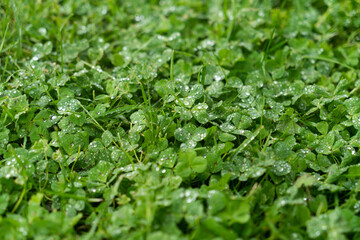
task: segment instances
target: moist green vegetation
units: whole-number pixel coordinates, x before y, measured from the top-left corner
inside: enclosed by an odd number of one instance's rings
[[[360,239],[360,155],[360,74],[359,67],[360,45],[360,0],[297,0],[291,1],[269,0],[260,1],[244,0],[134,0],[130,1],[42,0],[1,0],[0,8],[0,239],[145,239],[154,240],[183,239]]]

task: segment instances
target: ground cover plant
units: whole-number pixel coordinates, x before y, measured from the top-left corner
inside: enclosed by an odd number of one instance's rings
[[[164,239],[360,239],[360,156],[360,74],[359,70],[360,40],[360,0],[283,0],[137,0],[130,1],[96,0],[1,0],[0,8],[0,239]]]

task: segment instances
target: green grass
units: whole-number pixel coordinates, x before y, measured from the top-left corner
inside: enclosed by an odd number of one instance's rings
[[[356,0],[331,1],[325,0],[292,1],[270,0],[259,1],[243,0],[155,0],[117,1],[53,0],[31,1],[2,0],[0,7],[0,239],[147,239],[152,240],[167,239],[360,239],[359,153],[360,137],[359,59],[360,55],[360,2]]]

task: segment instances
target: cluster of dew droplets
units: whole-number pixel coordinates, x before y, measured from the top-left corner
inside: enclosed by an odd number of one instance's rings
[[[59,102],[58,105],[58,110],[62,112],[75,112],[79,107],[79,101],[75,99],[64,99],[64,100]]]
[[[4,169],[2,170],[7,173],[5,174],[4,174],[6,179],[9,179],[10,177],[14,177],[18,175],[18,169],[17,171],[18,165],[16,162],[15,158],[13,158],[5,163],[7,167],[2,168]]]
[[[276,162],[273,168],[273,171],[276,175],[281,176],[289,174],[291,170],[291,165],[285,161],[283,160],[279,160],[281,161]]]
[[[207,132],[205,128],[200,127],[196,129],[193,136],[194,141],[200,141],[204,139],[207,135]]]
[[[199,194],[196,190],[190,189],[186,189],[186,190],[180,193],[179,197],[181,198],[185,198],[187,203],[190,203],[195,201],[199,195]]]
[[[175,135],[176,139],[183,142],[189,139],[190,139],[191,135],[192,134],[183,128],[179,128],[175,131]]]
[[[158,165],[155,169],[156,172],[162,172],[160,173],[164,174],[168,171],[165,169],[161,169]]]
[[[220,125],[220,129],[225,132],[231,132],[235,130],[236,129],[235,126],[228,122],[226,122]]]
[[[359,213],[360,211],[360,200],[358,200],[354,205],[353,210],[354,208],[355,213]]]
[[[160,153],[159,158],[159,164],[160,166],[164,166],[164,165],[172,167],[175,162],[176,158],[176,154],[175,154],[173,149],[171,148],[170,148]]]
[[[200,45],[195,48],[194,47],[194,51],[197,51],[205,49],[211,49],[215,46],[215,42],[214,40],[207,39],[203,40],[200,44]]]

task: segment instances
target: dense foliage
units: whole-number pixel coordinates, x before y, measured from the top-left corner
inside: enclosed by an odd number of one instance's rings
[[[221,0],[92,0],[1,0],[0,8],[0,239],[134,239],[164,240],[175,239],[360,239],[360,130],[360,74],[359,67],[360,45],[360,0],[354,0]]]

